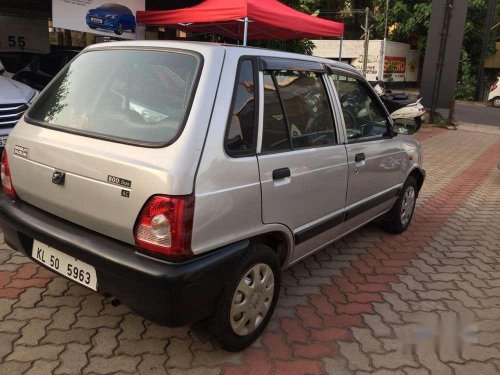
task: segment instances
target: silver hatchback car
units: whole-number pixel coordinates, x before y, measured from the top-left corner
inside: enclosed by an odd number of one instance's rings
[[[200,43],[144,41],[109,43],[86,48],[54,78],[11,133],[2,159],[1,176],[4,192],[0,199],[0,224],[8,244],[48,268],[103,295],[115,297],[136,312],[160,324],[177,326],[207,319],[215,340],[226,350],[237,351],[251,344],[264,330],[277,303],[280,287],[280,271],[378,217],[390,232],[401,233],[409,227],[417,197],[425,178],[420,145],[403,129],[397,129],[369,84],[350,66],[325,59],[260,49]]]

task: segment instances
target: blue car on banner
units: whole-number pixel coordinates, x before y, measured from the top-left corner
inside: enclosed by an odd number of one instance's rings
[[[86,24],[92,29],[99,29],[112,30],[115,34],[120,35],[125,31],[130,31],[134,34],[136,27],[136,21],[132,11],[126,7],[121,5],[110,3],[106,3],[94,9],[90,9],[87,13],[86,18]]]

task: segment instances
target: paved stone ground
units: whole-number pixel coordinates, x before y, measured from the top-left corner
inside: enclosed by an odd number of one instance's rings
[[[465,374],[484,375],[500,373],[500,172],[495,167],[500,158],[500,137],[471,132],[425,129],[417,136],[423,141],[428,178],[421,194],[413,224],[405,234],[398,236],[385,234],[376,224],[371,224],[284,272],[282,295],[273,319],[263,337],[249,349],[241,353],[226,353],[216,349],[199,328],[170,329],[155,325],[130,312],[124,307],[112,307],[109,300],[49,272],[4,245],[0,245],[0,374],[142,373],[147,374],[353,374]]]

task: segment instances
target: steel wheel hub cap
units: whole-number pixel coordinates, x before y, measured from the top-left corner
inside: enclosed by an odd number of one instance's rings
[[[240,281],[234,294],[230,311],[230,321],[233,331],[240,336],[245,336],[255,331],[260,325],[265,318],[270,308],[274,294],[274,275],[272,269],[266,264],[261,263],[254,266],[248,270]]]
[[[412,215],[412,214],[414,207],[415,202],[416,194],[415,190],[413,186],[409,186],[406,190],[403,197],[401,204],[401,223],[405,226],[407,225]]]

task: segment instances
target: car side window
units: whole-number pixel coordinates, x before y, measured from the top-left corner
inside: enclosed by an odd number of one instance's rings
[[[324,146],[336,143],[334,123],[328,97],[321,74],[314,72],[283,70],[274,72],[289,129],[293,148],[295,149]]]
[[[334,122],[328,96],[321,74],[315,72],[284,70],[264,72],[264,117],[262,143],[262,152],[272,152],[324,146],[336,144],[336,138]]]
[[[334,83],[337,90],[341,105],[347,133],[348,142],[355,142],[365,140],[372,140],[381,138],[387,134],[388,130],[388,120],[383,109],[376,100],[374,94],[364,82],[355,78],[349,76],[338,74],[329,75]]]
[[[225,148],[227,153],[231,156],[247,156],[255,154],[256,111],[255,88],[253,62],[252,60],[243,60],[240,64],[238,71],[238,76],[231,109],[231,117],[225,141]]]
[[[291,146],[288,129],[279,95],[275,83],[273,73],[265,71],[264,74],[264,102],[263,125],[262,143],[261,150],[263,152],[269,152],[286,151],[291,150]]]

